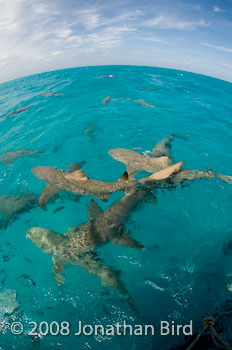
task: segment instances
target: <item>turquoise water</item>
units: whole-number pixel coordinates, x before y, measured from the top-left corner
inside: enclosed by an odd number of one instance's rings
[[[171,147],[174,161],[184,160],[186,169],[209,169],[222,174],[232,175],[232,105],[231,101],[232,85],[226,82],[200,75],[174,70],[145,67],[121,66],[106,66],[63,70],[31,76],[0,85],[1,118],[20,108],[31,105],[28,111],[11,115],[0,123],[1,154],[19,149],[28,149],[40,152],[35,156],[22,156],[9,165],[0,162],[0,196],[30,191],[40,195],[45,183],[33,175],[30,168],[41,165],[57,166],[61,170],[73,162],[86,161],[83,168],[88,177],[110,181],[116,181],[125,170],[125,166],[108,156],[108,150],[119,147],[137,150],[140,154],[151,151],[155,144],[164,137],[176,134]],[[210,315],[219,304],[232,297],[228,285],[228,276],[232,274],[231,257],[223,255],[223,247],[232,237],[232,185],[213,179],[211,181],[197,180],[172,190],[161,188],[157,190],[157,201],[145,201],[129,217],[126,226],[134,238],[151,248],[145,251],[108,244],[99,248],[98,253],[105,263],[121,271],[121,278],[132,296],[145,324],[157,324],[162,320],[173,320],[177,323],[184,324],[192,320],[196,330],[203,317]],[[79,319],[85,324],[114,324],[125,320],[129,324],[138,324],[142,322],[119,296],[110,289],[104,290],[99,279],[76,266],[70,265],[65,268],[66,281],[62,287],[58,287],[53,277],[51,257],[35,246],[26,236],[27,229],[33,226],[45,227],[59,233],[65,233],[69,228],[89,220],[86,207],[92,197],[66,197],[49,202],[45,211],[36,204],[30,210],[14,215],[9,224],[0,230],[0,247],[1,261],[0,284],[1,292],[7,289],[16,290],[19,306],[16,320],[22,322],[25,327],[25,335],[12,336],[9,330],[0,336],[1,349],[109,349],[173,349],[184,342],[183,336],[162,337],[158,334],[152,337],[126,336],[45,336],[37,343],[27,336],[30,321],[62,322],[67,320],[76,329]],[[112,195],[107,203],[96,200],[103,210],[119,198],[117,193]],[[43,92],[49,92],[64,96],[38,96]],[[141,99],[155,106],[146,106],[134,101]],[[109,95],[112,99],[108,104],[102,104],[102,100]]]

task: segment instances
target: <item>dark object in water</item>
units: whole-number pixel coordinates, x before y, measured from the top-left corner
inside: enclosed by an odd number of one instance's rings
[[[6,272],[3,268],[0,272],[0,281],[2,285],[5,285],[6,277]]]
[[[229,240],[225,245],[224,243],[223,250],[223,254],[226,255],[231,254],[232,252],[232,240]]]
[[[27,274],[23,274],[18,277],[21,278],[22,278],[26,280],[32,285],[36,286],[36,284],[32,278],[28,275]]]
[[[14,111],[9,113],[5,116],[0,119],[0,121],[3,121],[7,118],[13,115],[18,114],[22,112],[28,112],[28,109],[33,105],[28,105],[28,106],[21,108],[18,109]]]
[[[50,96],[59,97],[64,95],[62,94],[56,94],[49,92],[41,92],[43,93],[39,94],[39,96],[52,97]]]
[[[55,214],[65,208],[66,207],[62,206],[60,207],[59,207],[53,210],[54,215]]]

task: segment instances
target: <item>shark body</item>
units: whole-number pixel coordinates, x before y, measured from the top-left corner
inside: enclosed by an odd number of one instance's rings
[[[144,190],[138,190],[132,194],[127,194],[120,200],[109,207],[104,212],[93,199],[88,207],[87,206],[90,220],[85,223],[75,227],[63,235],[41,227],[33,227],[28,230],[26,236],[32,240],[34,244],[48,254],[52,256],[53,264],[53,272],[58,283],[64,283],[64,278],[61,274],[67,263],[78,265],[91,274],[97,275],[101,280],[104,287],[112,287],[121,297],[126,298],[130,305],[131,301],[126,288],[119,276],[119,272],[109,266],[104,265],[102,260],[98,258],[95,249],[101,245],[110,242],[141,250],[145,247],[127,234],[125,228],[124,223],[132,211],[139,201],[143,200],[147,192]]]
[[[28,112],[29,108],[33,105],[28,105],[28,106],[21,108],[18,109],[14,111],[9,113],[0,119],[0,121],[3,121],[9,117],[14,116],[12,115],[18,114],[24,112]]]
[[[110,150],[108,153],[115,159],[122,162],[126,165],[129,178],[133,178],[135,174],[141,171],[144,171],[152,173],[166,167],[167,165],[172,163],[171,148],[171,142],[174,138],[174,136],[167,137],[169,138],[164,138],[156,144],[151,153],[151,155],[144,155],[138,152],[132,150],[120,148]],[[209,169],[202,170],[190,169],[180,169],[180,171],[176,172],[171,179],[166,180],[176,184],[180,184],[184,181],[191,181],[196,179],[213,178],[218,178],[225,182],[232,184],[232,176],[228,175],[219,174],[214,172]]]
[[[23,149],[21,150],[14,151],[3,153],[5,154],[0,155],[0,161],[5,164],[8,165],[10,164],[22,156],[26,155],[30,156],[34,156],[38,154],[38,151],[34,151],[27,149]]]
[[[56,94],[49,92],[41,92],[43,93],[39,94],[39,96],[52,97],[50,96],[59,97],[64,95],[62,94]]]
[[[142,185],[148,182],[158,182],[171,176],[174,172],[179,171],[180,167],[184,162],[179,162],[154,174],[139,180],[132,180],[128,179],[128,175],[126,171],[120,179],[114,182],[109,182],[92,179],[88,179],[83,171],[84,170],[77,170],[72,172],[62,171],[52,167],[43,166],[32,168],[32,172],[40,179],[46,181],[46,186],[39,200],[41,207],[44,207],[50,197],[63,190],[82,195],[92,195],[104,201],[106,201],[111,193],[118,191],[130,192],[135,190],[138,185]]]

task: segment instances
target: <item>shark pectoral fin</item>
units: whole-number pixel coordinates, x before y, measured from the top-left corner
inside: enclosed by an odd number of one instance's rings
[[[41,208],[44,208],[49,198],[56,194],[57,193],[61,190],[60,188],[49,183],[46,183],[46,185],[41,195],[39,201],[39,205],[40,203]]]
[[[64,284],[65,278],[62,274],[61,274],[64,269],[67,262],[66,260],[55,257],[52,257],[53,265],[53,271],[55,275],[55,278],[58,283],[58,285]]]
[[[81,168],[85,163],[85,161],[83,161],[79,162],[73,163],[67,166],[70,170],[71,173],[80,169],[81,169]]]
[[[149,176],[146,178],[141,179],[139,182],[143,183],[147,181],[160,181],[164,180],[168,178],[173,174],[179,171],[181,166],[185,163],[182,161],[181,161],[158,172]]]
[[[97,203],[92,199],[90,203],[90,206],[87,205],[88,214],[90,219],[91,220],[95,221],[98,216],[103,213],[103,211]]]
[[[65,177],[67,180],[78,181],[87,180],[87,178],[83,170],[77,170],[69,174],[65,175]]]

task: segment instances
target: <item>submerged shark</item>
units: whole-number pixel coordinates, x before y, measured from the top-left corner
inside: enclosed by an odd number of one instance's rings
[[[62,94],[56,94],[49,92],[41,92],[43,93],[39,94],[39,96],[52,97],[50,96],[59,97],[64,95]]]
[[[32,209],[37,206],[38,206],[38,198],[39,196],[31,192],[26,192],[28,193],[13,195],[4,195],[0,196],[0,212],[2,215],[2,220],[0,220],[0,228],[2,227],[6,228],[9,223],[13,220],[21,213],[23,213]]]
[[[38,154],[40,152],[38,151],[34,151],[27,149],[23,149],[21,150],[13,151],[5,153],[1,155],[0,156],[0,162],[2,162],[7,165],[11,164],[13,162],[19,158],[24,155],[34,156]]]
[[[167,137],[169,138],[164,138],[156,144],[151,153],[151,155],[144,155],[138,152],[132,150],[120,148],[110,150],[108,153],[115,159],[122,162],[126,165],[129,178],[133,178],[138,172],[143,171],[147,172],[152,173],[166,167],[167,165],[172,163],[171,151],[171,142],[174,138],[174,136]],[[173,175],[173,177],[167,181],[177,184],[179,184],[186,180],[190,181],[195,179],[206,178],[218,178],[228,183],[232,184],[232,176],[220,174],[214,172],[209,169],[202,170],[190,169],[180,169],[180,171]]]
[[[33,105],[28,105],[28,106],[21,108],[18,109],[14,111],[9,113],[5,116],[0,119],[0,121],[3,121],[9,117],[13,115],[18,114],[22,112],[28,112],[29,108]]]
[[[104,211],[98,205],[94,200],[91,200],[91,205],[87,207],[90,220],[85,223],[75,227],[63,235],[41,227],[32,227],[26,232],[26,237],[31,239],[33,243],[46,253],[52,256],[53,264],[53,272],[58,283],[64,283],[64,276],[61,274],[67,264],[79,265],[91,274],[97,275],[101,280],[104,287],[111,287],[130,304],[130,300],[127,290],[125,286],[119,277],[119,272],[108,266],[104,265],[97,255],[95,251],[99,246],[108,242],[115,244],[123,245],[141,250],[145,247],[127,234],[124,224],[133,209],[139,202],[145,198],[147,191],[140,189],[131,194],[127,194],[120,200],[113,204]]]
[[[32,172],[40,179],[46,181],[46,185],[39,201],[41,207],[44,207],[50,197],[63,190],[82,195],[92,195],[104,201],[106,201],[111,193],[118,191],[130,192],[135,190],[138,185],[142,185],[148,182],[159,182],[170,177],[174,173],[179,171],[180,167],[184,162],[179,162],[175,164],[151,175],[145,178],[137,180],[132,180],[128,179],[128,173],[126,172],[122,175],[120,179],[114,182],[109,182],[92,179],[87,178],[83,170],[77,170],[72,172],[59,170],[54,167],[42,166],[32,168]]]

